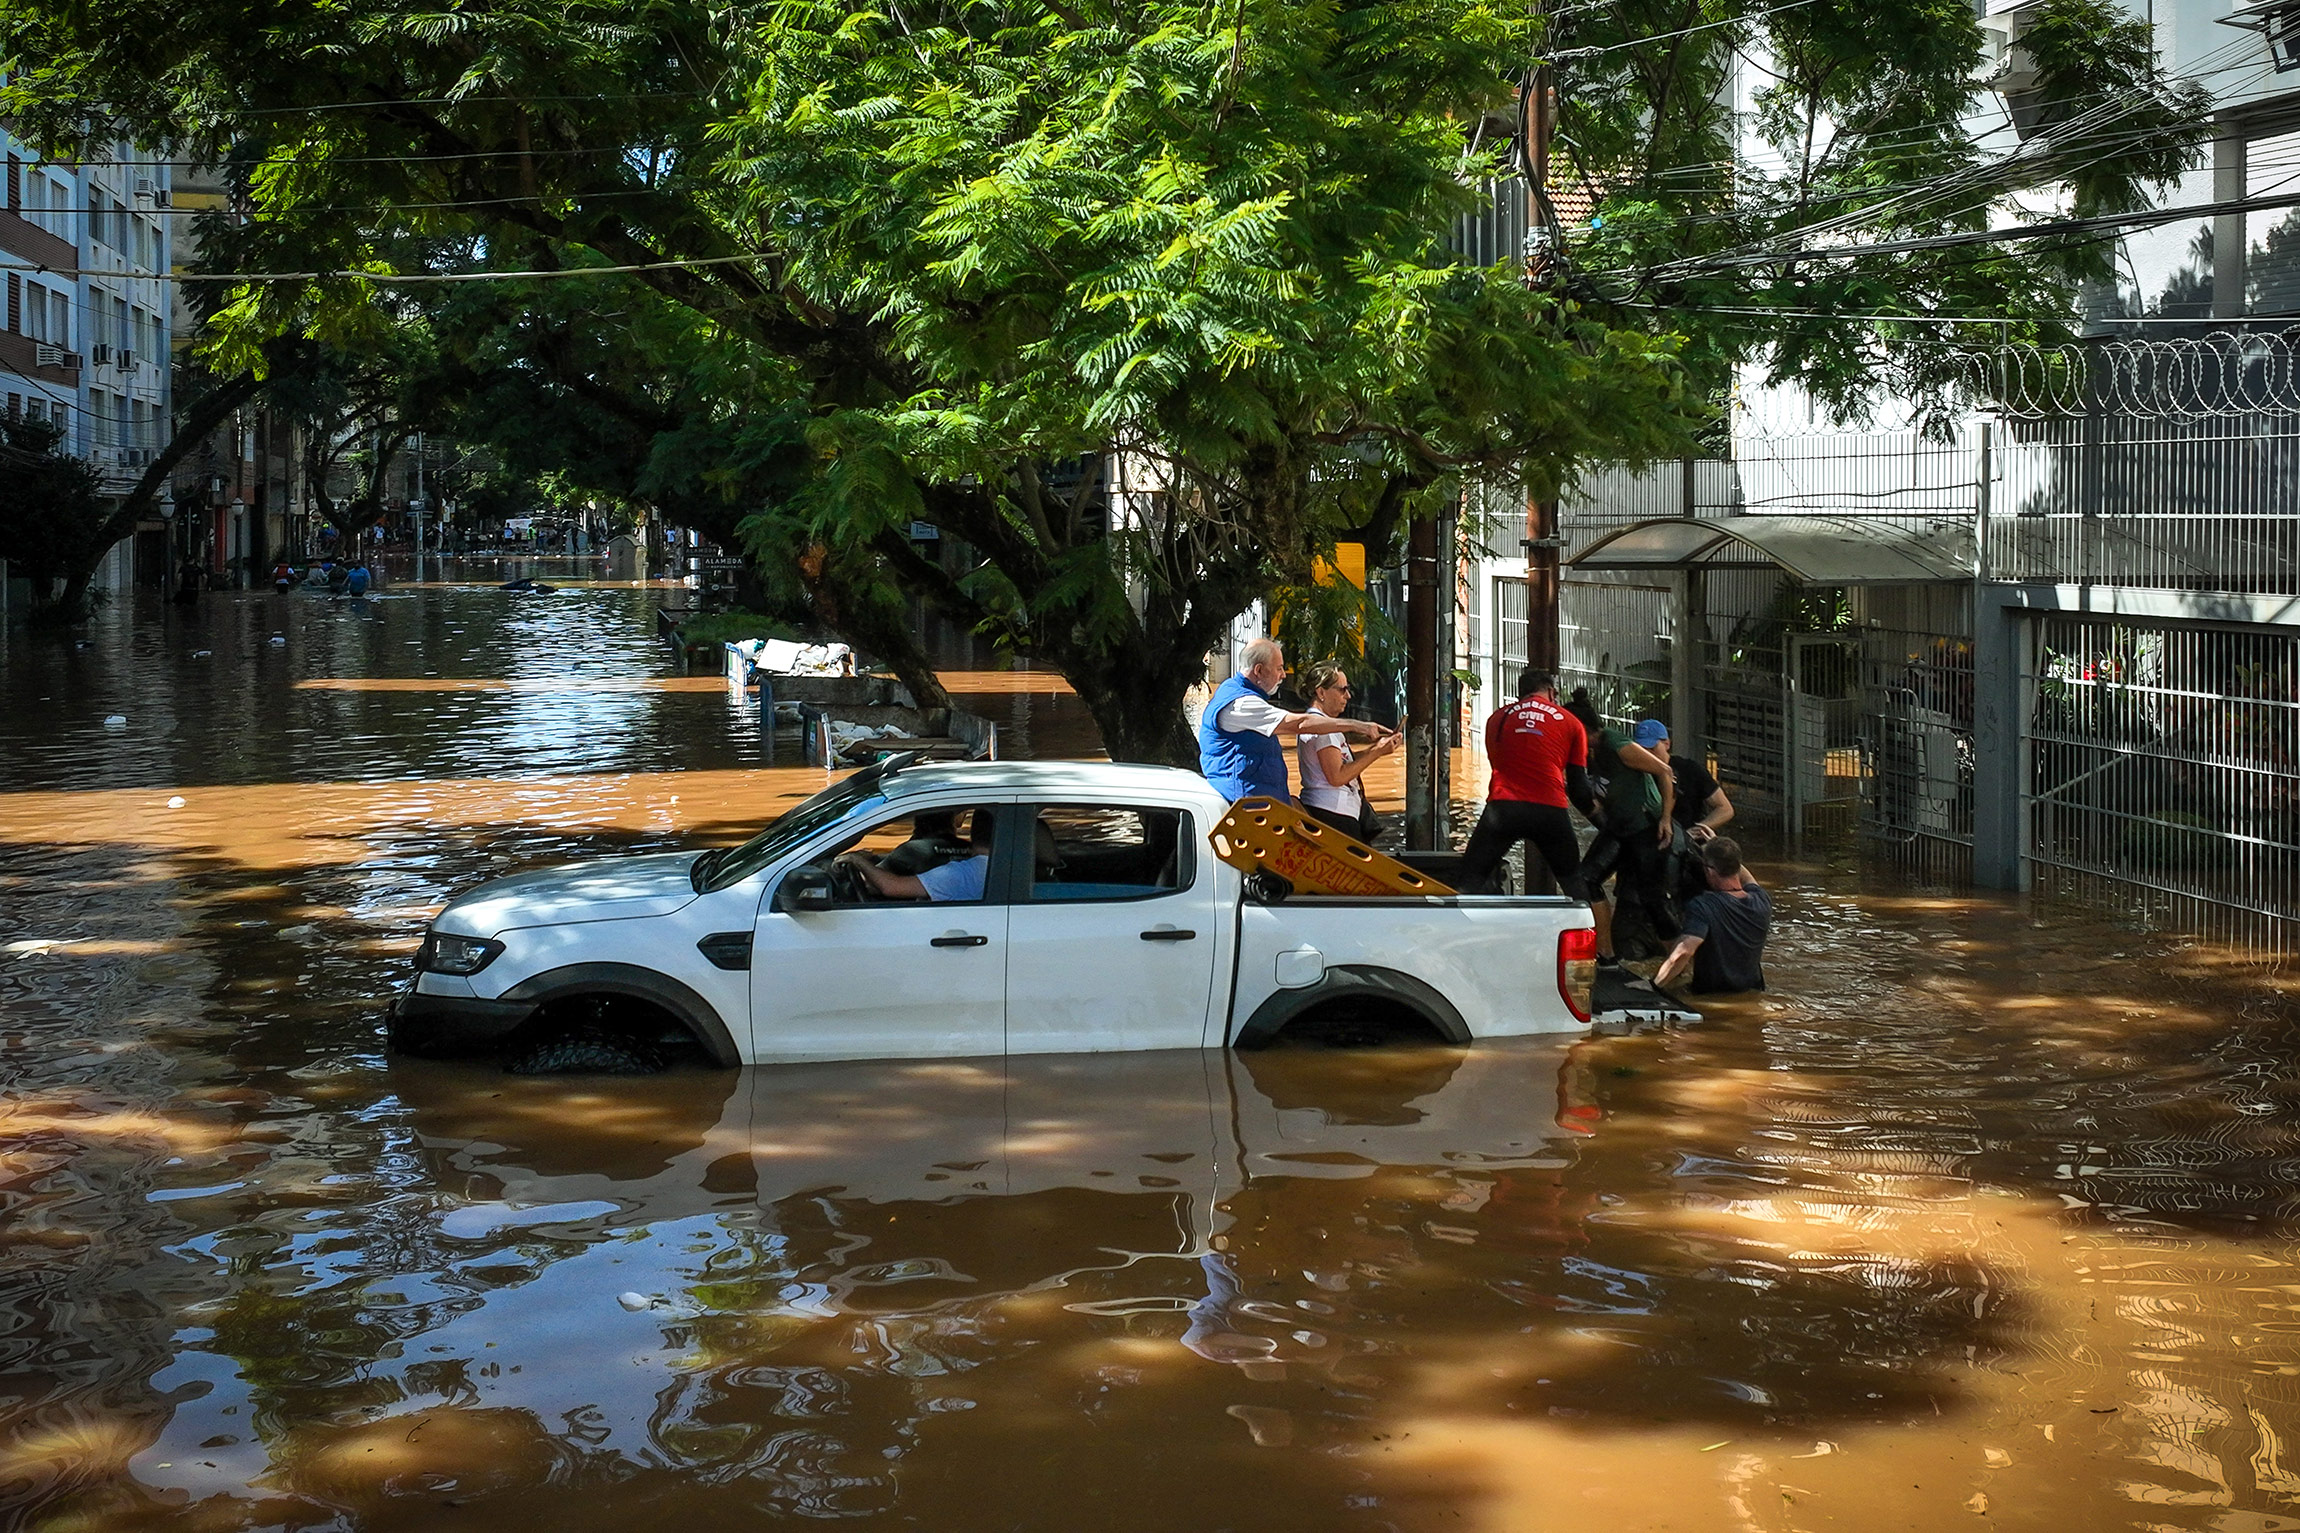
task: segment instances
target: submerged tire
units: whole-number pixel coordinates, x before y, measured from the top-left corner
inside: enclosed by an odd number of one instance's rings
[[[597,1074],[630,1076],[660,1073],[669,1065],[665,1051],[637,1038],[585,1031],[560,1034],[546,1039],[506,1064],[507,1073],[522,1075]]]

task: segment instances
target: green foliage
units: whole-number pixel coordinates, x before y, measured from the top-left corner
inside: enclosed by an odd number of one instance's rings
[[[63,430],[50,422],[0,413],[0,555],[15,573],[30,577],[36,601],[46,602],[52,585],[100,559],[112,541],[107,531],[108,510],[98,495],[96,473],[86,461],[69,453]]]
[[[797,639],[800,635],[792,626],[769,615],[744,611],[727,611],[690,616],[680,623],[680,634],[690,648],[715,649],[724,643],[755,639]]]
[[[1600,216],[1571,242],[1589,291],[1680,333],[1687,363],[1714,394],[1751,360],[1852,420],[1884,400],[1950,406],[1962,380],[1958,347],[2066,339],[2079,283],[2107,274],[2113,243],[2097,236],[1875,252],[1873,243],[1987,231],[2017,193],[2079,216],[2138,207],[2196,163],[2209,130],[2204,93],[2161,74],[2149,25],[2109,0],[2049,0],[2025,9],[2020,54],[2034,80],[2008,104],[2026,136],[2017,143],[1983,65],[1983,36],[1969,0],[1818,0],[1787,7],[1765,0],[1618,0],[1566,13],[1551,46],[1610,50],[1557,66],[1563,102],[1559,178],[1596,202]],[[1754,113],[1735,121],[1728,74],[1736,51],[1751,59]],[[1720,22],[1658,44],[1637,41]]]
[[[1869,238],[1980,230],[2007,193],[2067,175],[2080,209],[2120,207],[2193,159],[2195,104],[2160,81],[2138,26],[2099,0],[2042,0],[2031,39],[2048,150],[2015,162],[1975,134],[1981,41],[1968,0],[1608,0],[1543,23],[1524,7],[1478,0],[1240,0],[1226,7],[1106,0],[938,0],[883,9],[801,0],[741,9],[529,0],[447,12],[403,0],[256,12],[216,0],[92,7],[0,0],[0,51],[19,60],[0,107],[59,150],[127,135],[219,163],[253,217],[213,229],[217,269],[355,273],[218,292],[202,344],[218,362],[265,360],[284,334],[416,382],[371,398],[360,430],[445,428],[485,447],[499,484],[553,481],[745,542],[777,597],[894,656],[924,610],[1063,669],[1121,757],[1185,755],[1178,702],[1230,618],[1258,595],[1307,585],[1317,554],[1345,536],[1385,549],[1403,523],[1484,480],[1550,491],[1592,460],[1646,461],[1688,449],[1732,368],[1753,358],[1848,413],[1879,397],[1942,402],[1957,375],[1896,313],[2015,319],[1972,334],[2051,339],[2097,246],[1839,253]],[[1563,64],[1559,176],[1602,208],[1574,246],[1582,283],[1555,295],[1454,257],[1441,236],[1508,160],[1491,122],[1537,52],[1603,48]],[[1770,60],[1753,119],[1773,154],[1740,156],[1730,81],[1736,48]],[[642,270],[413,289],[374,280],[394,274],[547,273],[605,265]],[[940,526],[947,557],[929,560],[906,535],[913,520]],[[314,388],[314,417],[351,395]]]
[[[1284,586],[1274,593],[1271,604],[1273,632],[1284,641],[1292,670],[1298,675],[1322,660],[1333,660],[1358,675],[1400,676],[1408,659],[1405,635],[1363,588],[1339,576],[1302,585]]]

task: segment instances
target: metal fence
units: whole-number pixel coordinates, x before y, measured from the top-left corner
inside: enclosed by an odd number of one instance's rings
[[[2007,423],[1991,432],[1992,482],[1988,505],[1986,571],[1990,578],[2268,594],[2300,594],[2300,415],[2257,415],[2190,422],[2109,417]]]
[[[1953,538],[1976,551],[1978,581],[2126,587],[2205,595],[2300,596],[2300,349],[2286,367],[2289,397],[2255,390],[2209,409],[2008,413],[1937,437],[1917,432],[1812,433],[1743,438],[1738,460],[1589,475],[1561,504],[1560,532],[1569,551],[1624,523],[1671,516],[1801,515],[1872,518]],[[2300,943],[2300,627],[2041,614],[2028,620],[2031,711],[2021,738],[2028,866],[2035,886],[2108,903],[2166,925],[2283,949]],[[1693,642],[1700,736],[1737,805],[1781,813],[1792,833],[1855,804],[1868,842],[1935,877],[1969,879],[1974,848],[1975,766],[1971,585],[1867,588],[1830,633],[1802,630],[1775,574],[1714,571],[1703,576],[1692,634],[1674,634],[1676,602],[1649,577],[1569,574],[1562,593],[1564,669],[1617,718],[1663,705],[1672,647]],[[1509,642],[1522,654],[1522,603]]]
[[[1599,714],[1624,726],[1644,714],[1666,717],[1669,705],[1673,630],[1672,594],[1670,588],[1585,578],[1565,580],[1560,592],[1559,675],[1562,692],[1586,687]]]
[[[2207,934],[2287,942],[2300,933],[2300,632],[2142,623],[2056,615],[2036,620],[2026,680],[2034,697],[2028,732],[2030,853],[2042,887],[2065,888]]]

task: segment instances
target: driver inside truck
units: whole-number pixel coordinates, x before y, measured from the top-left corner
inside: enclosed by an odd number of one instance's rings
[[[968,822],[965,853],[916,872],[894,871],[885,864],[893,863],[900,867],[917,838],[878,859],[860,849],[842,853],[836,861],[853,870],[879,899],[946,902],[978,901],[984,897],[990,861],[994,815],[986,809],[966,811]],[[945,818],[937,828],[947,832],[953,828]],[[917,828],[923,836],[928,828],[923,819]]]

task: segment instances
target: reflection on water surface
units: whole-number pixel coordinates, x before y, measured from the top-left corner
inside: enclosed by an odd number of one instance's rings
[[[40,1528],[618,1528],[803,1516],[897,1527],[1385,1529],[2032,1527],[2233,1530],[2300,1528],[2300,1276],[2291,1009],[2275,980],[2192,950],[1990,902],[1871,887],[1823,867],[1776,868],[1779,991],[1669,1036],[1360,1054],[1162,1055],[811,1066],[606,1082],[528,1080],[382,1057],[378,1011],[429,911],[478,877],[567,856],[733,838],[822,778],[764,768],[754,725],[714,682],[678,679],[651,635],[652,590],[602,587],[525,600],[440,580],[365,604],[257,595],[106,615],[84,651],[10,637],[0,681],[0,1314],[0,1521]],[[1086,743],[1075,701],[1031,678],[982,678],[972,704],[1048,752]]]

